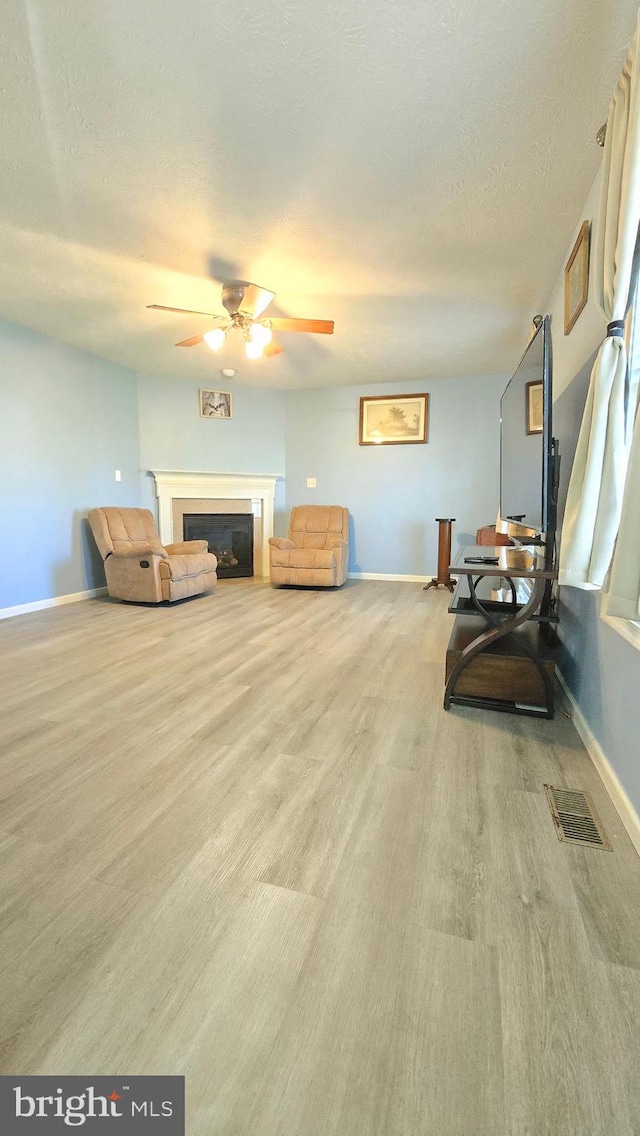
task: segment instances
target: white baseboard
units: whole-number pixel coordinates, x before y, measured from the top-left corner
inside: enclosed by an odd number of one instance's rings
[[[427,583],[432,577],[430,576],[389,574],[362,572],[349,572],[349,579],[371,580],[384,581],[406,582]]]
[[[0,609],[0,620],[44,609],[76,602],[107,593],[107,587],[100,587],[28,603]]]
[[[574,697],[559,670],[556,670],[557,676],[571,707],[575,727],[588,752],[621,819],[637,852],[640,854],[640,818],[613,768],[588,724]]]

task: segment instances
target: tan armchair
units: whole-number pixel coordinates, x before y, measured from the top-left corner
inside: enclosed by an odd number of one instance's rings
[[[129,601],[153,603],[177,600],[200,594],[215,587],[217,562],[216,556],[208,552],[206,540],[185,541],[162,546],[152,513],[147,509],[104,507],[90,510],[88,516],[90,527],[104,561],[109,596]]]
[[[339,586],[347,579],[349,560],[349,514],[346,508],[335,506],[298,506],[291,511],[289,539],[270,538],[270,578],[272,584],[281,584],[315,586]]]

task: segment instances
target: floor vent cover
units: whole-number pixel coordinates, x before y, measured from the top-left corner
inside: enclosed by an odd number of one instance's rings
[[[611,846],[590,796],[582,791],[556,788],[550,785],[544,785],[556,827],[558,838],[562,841],[611,850]]]

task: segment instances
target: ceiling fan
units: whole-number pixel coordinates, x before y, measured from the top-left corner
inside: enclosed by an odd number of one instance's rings
[[[250,359],[257,359],[263,356],[269,357],[281,354],[283,349],[273,338],[273,332],[300,332],[322,334],[333,334],[335,322],[328,320],[314,320],[279,317],[263,317],[262,314],[275,297],[274,293],[248,281],[234,280],[224,282],[222,288],[222,304],[229,315],[225,316],[155,304],[148,305],[149,308],[188,314],[208,316],[218,325],[210,330],[177,343],[177,347],[192,347],[204,341],[212,351],[218,351],[225,341],[227,332],[236,328],[244,338],[246,355]]]

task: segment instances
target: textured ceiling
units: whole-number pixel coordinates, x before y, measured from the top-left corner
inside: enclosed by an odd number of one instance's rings
[[[223,365],[238,366],[237,381],[281,388],[436,378],[510,371],[519,356],[533,315],[545,304],[602,153],[594,145],[633,28],[636,0],[279,0],[3,0],[0,30],[0,316],[136,369],[212,380]],[[236,342],[214,356],[205,346],[178,351],[173,342],[206,329],[207,321],[145,310],[151,302],[220,312],[220,281],[227,276],[248,278],[275,291],[280,314],[336,319],[335,337],[283,336],[284,355],[250,365]]]

